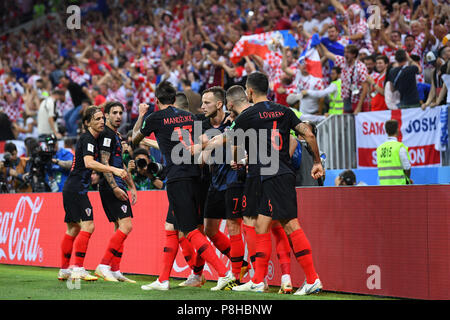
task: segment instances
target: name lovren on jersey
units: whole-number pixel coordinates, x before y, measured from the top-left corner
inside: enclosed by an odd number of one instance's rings
[[[185,116],[179,115],[181,116],[166,118],[164,120],[164,125],[176,124],[178,123],[189,122],[193,122],[192,116],[188,115],[189,116]]]
[[[284,112],[276,111],[271,111],[269,112],[259,112],[259,115],[261,119],[274,118],[278,118],[284,115]]]

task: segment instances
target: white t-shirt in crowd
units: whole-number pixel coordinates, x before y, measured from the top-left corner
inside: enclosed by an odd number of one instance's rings
[[[42,101],[39,108],[37,120],[38,124],[37,128],[38,132],[39,135],[46,134],[53,134],[52,128],[50,126],[49,122],[49,118],[55,116],[54,110],[55,106],[55,102],[54,98],[50,97],[48,97]]]

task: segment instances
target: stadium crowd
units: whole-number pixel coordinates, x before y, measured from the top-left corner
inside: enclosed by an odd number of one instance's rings
[[[74,142],[82,131],[81,116],[89,105],[101,105],[108,101],[118,101],[126,106],[120,131],[123,137],[132,138],[129,133],[137,119],[139,103],[155,103],[155,88],[162,80],[167,80],[187,97],[189,112],[201,114],[201,94],[207,87],[220,86],[226,89],[236,84],[245,85],[247,75],[255,71],[266,72],[270,81],[270,99],[300,111],[304,119],[319,123],[330,114],[366,112],[402,108],[425,108],[445,104],[447,90],[443,75],[450,73],[450,7],[445,0],[430,0],[306,1],[278,0],[229,1],[212,0],[187,2],[145,0],[85,1],[69,1],[81,7],[81,29],[69,30],[66,25],[66,8],[61,1],[30,1],[4,2],[1,19],[3,28],[0,40],[0,140],[26,140],[27,157],[31,157],[33,143],[50,135],[65,140],[67,148],[52,160],[53,170],[63,170],[59,162],[71,163]],[[257,55],[246,56],[234,65],[229,57],[241,36],[257,34],[276,30],[290,30],[298,45],[294,48],[279,48],[279,60],[265,61]],[[313,78],[298,60],[310,37],[317,32],[321,43],[317,48],[321,57],[323,79]],[[22,17],[36,18],[52,12],[59,13],[60,20],[50,15],[44,25],[8,33],[7,29],[25,21]],[[0,169],[3,175],[20,175],[26,172],[26,163],[17,173],[15,166],[8,169],[3,160]],[[371,28],[373,10],[368,9],[372,4],[379,9],[381,20]],[[148,148],[148,160],[159,161],[159,154]],[[163,187],[160,180],[156,185],[141,182],[150,189]],[[132,149],[127,147],[127,161],[134,158]],[[14,156],[13,145],[8,151]]]

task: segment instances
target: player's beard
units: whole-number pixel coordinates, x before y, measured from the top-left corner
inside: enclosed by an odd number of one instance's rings
[[[217,115],[218,111],[216,109],[214,112],[208,115],[207,114],[207,118],[213,118]]]

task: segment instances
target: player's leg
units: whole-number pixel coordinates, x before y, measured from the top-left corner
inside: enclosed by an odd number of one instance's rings
[[[118,281],[132,283],[136,283],[137,282],[126,277],[121,273],[120,268],[120,263],[123,255],[125,239],[121,244],[118,250],[117,249],[117,254],[114,254],[110,263],[112,276],[113,275]],[[118,230],[119,230],[128,237],[132,230],[132,220],[130,216],[126,218],[120,219],[115,223],[115,231],[117,234]]]
[[[81,220],[80,223],[80,231],[74,243],[75,256],[74,267],[72,271],[72,278],[77,279],[81,279],[87,281],[94,281],[98,279],[96,276],[92,276],[85,270],[84,266],[84,262],[89,243],[91,236],[94,231],[95,227],[93,220]]]
[[[256,250],[255,257],[256,257],[254,267],[255,271],[252,279],[248,282],[242,285],[233,288],[232,290],[237,291],[245,291],[262,292],[266,291],[264,279],[266,275],[272,249],[270,230],[272,219],[270,216],[259,214],[256,223],[255,229],[256,233],[256,237],[255,250]]]
[[[75,239],[80,231],[80,227],[78,223],[69,222],[71,223],[66,223],[67,229],[64,235],[63,239],[61,243],[61,266],[58,275],[58,280],[66,280],[71,276],[71,271],[69,267]]]
[[[230,258],[230,240],[224,233],[220,231],[220,225],[223,219],[227,219],[226,204],[226,190],[221,191],[211,188],[210,188],[208,192],[207,199],[205,205],[205,215],[204,219],[205,233],[217,249],[224,255]]]
[[[114,258],[115,260],[115,267],[117,267],[117,262],[121,259],[123,252],[123,245],[128,235],[132,230],[132,216],[131,205],[129,201],[123,201],[118,199],[111,190],[100,190],[100,195],[104,211],[109,221],[115,224],[115,231],[110,239],[107,247],[99,265],[97,267],[95,272],[97,276],[101,277],[106,281],[117,282],[119,281],[116,276],[112,273],[111,266]],[[122,276],[117,271],[117,276]]]
[[[282,275],[281,280],[281,285],[280,289],[278,293],[284,294],[288,294],[292,293],[293,287],[292,289],[291,272],[291,266],[290,253],[291,249],[290,247],[289,240],[281,224],[277,221],[273,221],[271,228],[272,233],[274,236],[276,244],[276,249],[277,255],[280,265]]]
[[[294,295],[305,295],[320,291],[322,288],[322,284],[314,267],[312,255],[311,246],[305,234],[301,228],[298,219],[295,218],[288,221],[281,221],[286,233],[290,239],[292,244],[292,249],[296,259],[301,266],[305,274],[306,279],[303,285]]]
[[[241,217],[236,219],[227,219],[227,228],[230,238],[231,249],[230,252],[230,258],[232,266],[232,271],[236,279],[240,282],[242,281],[242,277],[246,274],[241,274],[244,258],[245,250],[244,243],[242,238],[241,227],[242,221]]]

